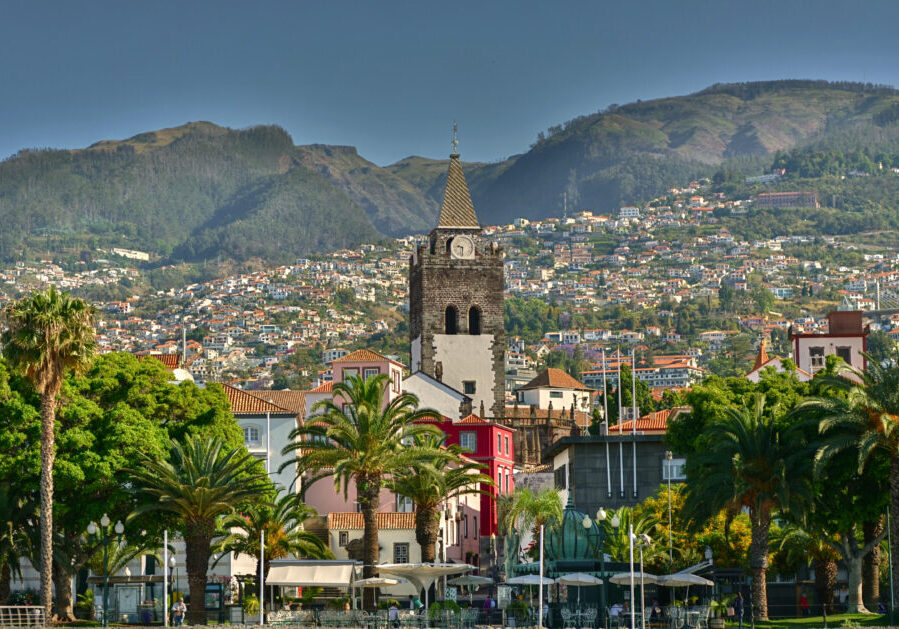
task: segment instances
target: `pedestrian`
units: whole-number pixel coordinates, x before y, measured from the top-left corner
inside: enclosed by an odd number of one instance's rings
[[[742,629],[743,622],[743,618],[744,602],[741,592],[738,592],[734,600],[733,604],[734,612],[737,618],[739,625],[739,629]]]
[[[799,602],[802,614],[802,616],[809,616],[810,614],[809,604],[807,599],[803,592],[800,597]]]
[[[394,628],[394,629],[398,629],[399,626],[398,609],[396,601],[391,601],[391,603],[388,612],[388,619]]]
[[[619,602],[615,602],[612,606],[609,612],[610,617],[618,617],[623,613],[624,609],[623,605]]]
[[[484,601],[483,606],[484,611],[488,611],[493,608],[494,604],[492,597],[488,594],[487,598]]]
[[[182,626],[186,610],[186,606],[184,602],[183,598],[178,598],[173,604],[171,609],[172,615],[173,625],[177,627]]]

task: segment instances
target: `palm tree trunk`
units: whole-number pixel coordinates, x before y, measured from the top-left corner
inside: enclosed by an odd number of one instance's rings
[[[357,494],[363,517],[364,530],[363,537],[363,578],[375,576],[374,568],[379,562],[379,551],[378,528],[376,516],[379,504],[380,476],[367,476],[359,475],[356,480]],[[370,611],[375,611],[377,603],[375,592],[375,588],[363,588],[363,609]]]
[[[56,598],[56,617],[57,621],[67,622],[75,620],[71,588],[73,573],[62,569],[56,565],[53,576]]]
[[[186,567],[190,596],[190,603],[188,607],[187,617],[190,625],[206,624],[205,599],[205,589],[207,581],[208,564],[211,553],[211,545],[214,529],[214,522],[195,524],[189,527],[184,536],[186,549]]]
[[[899,455],[895,454],[891,456],[890,477],[890,503],[891,553],[894,558],[899,557]],[[893,590],[892,595],[899,601],[899,561],[894,560],[892,567],[892,584]]]
[[[862,570],[863,558],[860,554],[857,544],[853,536],[844,546],[846,550],[842,557],[847,569],[848,585],[849,596],[847,602],[847,613],[869,613],[865,607],[862,598]],[[854,529],[850,533],[855,534]]]
[[[416,523],[416,539],[421,548],[421,562],[430,563],[436,561],[436,546],[439,536],[439,515],[435,507],[424,507],[418,506],[416,510],[415,525]]]
[[[759,510],[753,509],[750,513],[751,527],[750,566],[752,578],[752,607],[751,612],[755,620],[762,621],[768,621],[768,612],[766,582],[766,573],[768,566],[768,555],[770,524],[770,514],[765,507]]]
[[[863,599],[866,606],[869,610],[876,610],[880,599],[879,582],[880,565],[882,560],[880,544],[876,544],[864,558],[863,569]],[[863,523],[864,545],[868,544],[882,534],[884,526],[883,516],[873,521]]]
[[[55,421],[56,399],[59,387],[46,387],[41,397],[41,461],[40,494],[41,505],[40,516],[40,533],[41,541],[40,572],[41,604],[45,609],[46,617],[50,619],[52,611],[53,537],[53,470],[55,455]]]
[[[0,565],[0,604],[5,604],[8,600],[11,590],[11,580],[12,574],[11,567],[8,561]]]
[[[815,559],[815,586],[818,598],[822,605],[826,607],[828,613],[833,613],[833,607],[835,591],[837,582],[838,570],[837,562],[832,559]]]

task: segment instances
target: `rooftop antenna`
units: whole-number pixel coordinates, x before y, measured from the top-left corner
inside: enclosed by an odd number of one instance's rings
[[[452,154],[450,155],[458,156],[458,149],[457,128],[457,124],[455,120],[453,123],[453,135],[451,144],[452,146]]]

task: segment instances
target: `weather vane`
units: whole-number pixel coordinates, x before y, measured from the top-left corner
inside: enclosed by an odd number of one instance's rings
[[[457,125],[455,121],[453,123],[452,153],[457,154],[458,143],[457,134]]]

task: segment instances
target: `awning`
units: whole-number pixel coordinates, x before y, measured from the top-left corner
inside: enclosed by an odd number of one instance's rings
[[[360,563],[349,560],[273,560],[270,566],[268,577],[265,582],[267,585],[294,586],[335,587],[340,588],[349,587],[355,579]]]

